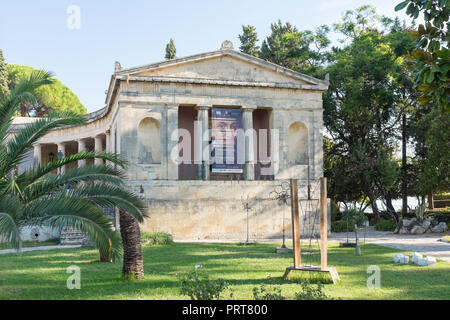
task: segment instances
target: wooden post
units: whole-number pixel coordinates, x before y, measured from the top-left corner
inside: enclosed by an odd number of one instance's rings
[[[296,179],[290,179],[291,197],[291,201],[292,223],[293,247],[294,255],[294,268],[299,268],[301,265],[301,259],[300,236],[299,214],[298,199],[298,187]]]
[[[325,176],[320,179],[320,225],[321,247],[321,270],[327,270],[327,234],[328,230],[327,225],[327,186],[327,182]]]

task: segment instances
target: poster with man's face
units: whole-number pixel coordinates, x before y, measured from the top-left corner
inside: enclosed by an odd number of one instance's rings
[[[212,170],[213,173],[243,173],[242,164],[238,164],[238,142],[237,144],[238,129],[241,129],[241,123],[242,115],[240,109],[212,108],[212,130],[211,134],[212,146],[212,155],[213,159]]]

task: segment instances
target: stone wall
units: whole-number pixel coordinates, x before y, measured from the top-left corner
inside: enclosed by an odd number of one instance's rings
[[[281,238],[283,221],[283,210],[284,210],[286,234],[291,237],[291,215],[290,206],[280,206],[277,200],[271,199],[271,193],[282,181],[156,181],[143,182],[129,180],[126,185],[138,194],[141,184],[144,189],[144,198],[148,207],[147,211],[148,217],[142,225],[142,231],[161,231],[171,233],[176,240],[189,239],[245,240],[247,223],[246,214],[243,205],[249,195],[251,209],[249,213],[249,230],[251,239],[260,239]],[[320,223],[318,205],[318,200],[313,200],[310,204],[312,210],[300,212],[301,229],[303,236],[308,237],[312,233],[319,234]],[[300,199],[306,199],[306,181],[299,181],[299,195]],[[312,198],[318,199],[317,188],[312,193]],[[300,209],[305,209],[308,203],[302,200]],[[312,185],[318,185],[314,181]]]

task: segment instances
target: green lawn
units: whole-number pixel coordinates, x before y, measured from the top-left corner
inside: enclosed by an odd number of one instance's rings
[[[22,247],[28,247],[47,246],[51,246],[58,245],[59,243],[59,239],[54,239],[56,240],[50,240],[38,242],[30,241],[25,241],[22,243]],[[13,247],[8,243],[0,243],[0,250],[6,249],[10,249]]]
[[[219,277],[226,279],[234,290],[234,299],[253,299],[252,290],[255,286],[276,284],[281,285],[283,295],[292,298],[295,292],[300,291],[300,285],[282,279],[285,268],[292,264],[291,254],[274,254],[276,243],[262,243],[251,246],[243,246],[227,243],[176,243],[171,245],[161,246],[143,246],[146,276],[143,281],[124,282],[120,277],[121,263],[109,264],[99,263],[96,250],[88,248],[71,249],[0,255],[0,299],[186,299],[179,295],[180,286],[175,275],[179,272],[185,272],[193,269],[194,265],[201,264],[212,279]],[[337,267],[341,280],[337,285],[325,284],[325,292],[329,297],[345,299],[450,299],[450,263],[440,261],[433,267],[422,267],[414,265],[395,265],[392,258],[398,250],[368,244],[363,246],[363,256],[354,256],[354,248],[339,248],[336,242],[329,245],[329,265]],[[71,265],[78,265],[81,269],[81,290],[70,290],[66,288],[67,273],[66,268]],[[367,269],[371,265],[378,265],[381,270],[381,289],[367,289]]]

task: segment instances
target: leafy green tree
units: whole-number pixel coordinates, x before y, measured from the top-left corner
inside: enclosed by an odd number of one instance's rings
[[[258,56],[259,48],[259,46],[257,46],[258,38],[256,30],[254,26],[248,25],[246,26],[242,25],[242,33],[239,37],[241,43],[240,50],[240,51],[253,56]]]
[[[62,167],[80,160],[100,158],[111,162],[119,167],[125,165],[116,155],[103,152],[87,152],[83,151],[59,160],[52,160],[20,173],[17,168],[32,146],[50,130],[67,125],[79,125],[84,123],[84,119],[78,115],[63,116],[59,115],[51,115],[27,125],[11,139],[7,139],[12,119],[18,105],[22,102],[32,105],[36,103],[35,93],[43,86],[51,85],[54,81],[48,73],[41,71],[32,71],[29,77],[21,79],[0,102],[0,236],[17,248],[21,247],[21,239],[20,228],[25,225],[49,226],[55,228],[73,227],[87,233],[99,248],[101,256],[108,256],[116,260],[121,254],[120,237],[113,229],[112,223],[103,215],[102,206],[116,206],[134,217],[138,222],[143,220],[143,203],[137,196],[124,188],[122,180],[124,174],[121,170],[109,165],[91,165],[67,170],[62,174],[56,175],[51,173]],[[133,270],[133,276],[139,277],[143,276],[143,270]],[[129,257],[125,246],[124,257]],[[65,187],[68,183],[71,187],[68,191]],[[124,258],[124,265],[130,263]],[[134,251],[131,255],[138,254]],[[122,239],[125,243],[128,239]]]
[[[176,48],[173,39],[171,38],[169,42],[166,46],[166,51],[165,58],[166,60],[175,59],[176,57]]]
[[[411,36],[418,39],[416,50],[413,51],[410,60],[410,66],[414,71],[416,84],[422,93],[419,102],[423,104],[431,104],[447,112],[450,112],[450,85],[449,80],[450,74],[450,54],[448,46],[449,36],[448,32],[450,8],[450,4],[448,0],[406,0],[398,4],[395,8],[396,11],[406,8],[406,13],[414,19],[418,18],[421,12],[423,13],[424,23],[418,25],[417,31],[411,32]]]
[[[78,114],[86,114],[86,108],[81,103],[77,96],[68,88],[62,84],[59,80],[54,79],[52,84],[42,86],[36,89],[35,95],[36,99],[33,104],[23,101],[19,107],[20,116],[45,116],[53,111],[58,112]],[[12,87],[16,85],[20,80],[28,78],[35,71],[32,67],[10,64],[8,64],[9,82],[9,86]]]
[[[5,96],[9,92],[8,83],[8,74],[6,64],[4,60],[3,53],[1,49],[0,50],[0,99]]]
[[[288,22],[284,26],[280,20],[276,23],[271,24],[271,29],[272,33],[263,41],[259,56],[276,64],[292,69],[299,67],[299,62],[303,56],[305,56],[308,50],[309,42],[304,38],[302,33]]]
[[[318,27],[314,32],[309,30],[300,31],[288,22],[283,25],[280,20],[276,23],[270,25],[272,33],[263,41],[259,56],[261,58],[293,70],[314,76],[323,77],[323,74],[319,72],[323,69],[322,65],[327,61],[328,56],[325,50],[330,44],[328,37],[329,27],[325,25]]]
[[[377,14],[375,6],[369,5],[365,5],[353,10],[347,10],[344,14],[341,23],[337,23],[333,24],[334,29],[344,35],[349,39],[355,38],[362,34],[372,31],[377,32],[380,25],[385,17],[381,17]],[[346,40],[341,40],[343,43]]]
[[[443,114],[433,110],[431,114],[432,119],[430,129],[428,132],[426,140],[426,144],[428,148],[428,155],[424,162],[424,174],[420,177],[419,182],[422,188],[434,191],[446,191],[450,190],[450,182],[449,178],[450,166],[450,147],[449,149],[450,135],[449,129],[450,127],[450,114],[446,113]]]
[[[340,49],[334,48],[331,62],[326,71],[330,73],[330,89],[324,96],[324,122],[328,132],[333,140],[333,147],[326,159],[332,157],[337,160],[339,166],[330,172],[340,176],[333,176],[331,181],[340,185],[333,189],[350,190],[355,187],[362,192],[362,196],[368,198],[375,216],[379,219],[379,210],[375,201],[381,197],[386,203],[386,207],[398,222],[398,218],[392,205],[392,199],[397,196],[400,170],[397,162],[393,157],[396,145],[400,121],[405,111],[415,101],[408,91],[403,92],[398,88],[408,82],[403,78],[405,67],[401,45],[406,31],[395,31],[394,26],[399,26],[391,20],[382,17],[366,15],[361,13],[372,12],[370,6],[357,9],[355,13],[347,13],[342,24],[337,25],[336,30],[347,36],[347,45]],[[353,191],[348,195],[353,199],[360,196],[357,191]],[[348,19],[355,16],[359,19],[354,20]],[[398,36],[397,32],[402,32],[404,36]],[[341,184],[347,185],[344,189]]]
[[[446,191],[450,189],[450,183],[448,178],[448,174],[450,167],[450,158],[448,145],[450,140],[448,129],[450,122],[450,115],[447,113],[441,113],[439,109],[430,106],[418,108],[411,117],[408,127],[409,135],[413,137],[415,154],[410,168],[408,193],[422,199],[421,203],[424,204],[425,195],[428,195],[428,200],[429,208],[433,209],[433,192]]]

